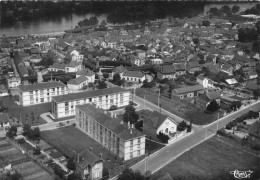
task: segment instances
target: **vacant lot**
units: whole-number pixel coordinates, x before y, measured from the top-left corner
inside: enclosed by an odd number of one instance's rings
[[[204,180],[213,179],[219,179],[223,180],[230,179],[235,179],[233,175],[229,172],[235,170],[246,171],[250,170],[254,172],[251,179],[260,179],[260,158],[252,155],[245,150],[237,143],[232,143],[232,146],[228,145],[229,139],[222,137],[214,136],[214,137],[185,153],[181,156],[154,174],[155,177],[168,173],[175,179],[189,180],[190,179],[206,179]]]
[[[190,103],[180,99],[176,97],[172,97],[172,99],[171,99],[161,96],[160,101],[161,107],[166,110],[188,121],[190,121],[198,125],[203,125],[207,123],[208,124],[216,120],[218,115],[217,113],[209,114],[207,114],[202,111],[194,105]],[[156,94],[140,88],[136,89],[136,95],[142,98],[144,98],[149,101],[156,105],[158,104],[158,94]],[[221,118],[223,113],[220,113]]]
[[[117,156],[113,154],[88,136],[82,132],[78,129],[72,126],[68,127],[67,127],[49,131],[45,131],[41,132],[41,135],[46,141],[48,143],[57,149],[65,155],[69,157],[75,157],[77,153],[79,153],[91,147],[94,154],[95,153],[98,157],[102,152],[102,159],[104,160],[105,166],[109,171],[111,176],[112,177],[124,169],[125,166],[130,166],[134,164],[143,158],[143,157],[136,158],[126,162],[127,163],[123,163],[122,159],[121,159]],[[152,152],[157,150],[164,146],[157,146],[153,148],[149,147]]]
[[[51,103],[45,103],[37,105],[30,106],[26,106],[24,107],[13,102],[18,100],[14,97],[5,97],[1,99],[3,106],[7,108],[6,112],[10,114],[10,118],[14,118],[18,120],[19,122],[21,118],[21,122],[19,123],[26,123],[34,126],[37,125],[44,124],[47,122],[41,118],[40,115],[40,114],[51,111]]]

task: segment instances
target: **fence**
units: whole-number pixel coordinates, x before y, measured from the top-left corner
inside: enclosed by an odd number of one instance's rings
[[[181,137],[187,134],[187,128],[186,130],[179,132],[181,133],[176,133],[175,136],[174,136],[170,139],[168,140],[168,144],[174,143],[175,142]]]

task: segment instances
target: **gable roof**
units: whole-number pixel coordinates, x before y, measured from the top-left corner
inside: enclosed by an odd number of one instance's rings
[[[158,129],[161,124],[169,117],[167,116],[162,114],[156,111],[153,111],[149,117],[145,119],[144,120],[144,124],[149,127],[156,129]],[[178,124],[175,121],[170,118],[169,118],[170,120],[176,124]]]
[[[126,71],[123,73],[123,77],[124,76],[134,77],[141,78],[145,76],[142,72],[138,71]]]
[[[82,153],[80,153],[78,158],[79,162],[76,162],[76,166],[77,164],[81,169],[85,169],[86,167],[91,166],[91,167],[95,164],[100,161],[102,161],[102,159],[97,156],[92,152],[88,150],[83,151]]]
[[[189,61],[188,64],[190,67],[191,68],[200,67],[200,63],[199,65],[198,61]]]
[[[127,69],[121,65],[117,67],[111,72],[118,73],[122,73],[126,71]]]
[[[75,107],[85,113],[96,121],[100,124],[114,133],[119,137],[124,140],[128,140],[139,137],[144,136],[146,135],[136,129],[132,129],[132,134],[131,131],[127,126],[125,122],[124,124],[119,123],[123,120],[117,118],[113,118],[107,114],[105,114],[103,109],[96,108],[96,107],[90,104],[87,104],[83,105],[79,105]]]
[[[83,64],[82,63],[82,62],[75,61],[71,61],[69,64],[65,64],[65,67],[76,67]]]
[[[34,84],[26,85],[19,86],[19,89],[23,92],[37,90],[46,89],[58,87],[66,87],[66,85],[61,82],[56,81],[53,81],[49,82],[38,83]]]
[[[163,74],[174,74],[175,73],[175,69],[174,69],[173,65],[161,65],[159,69],[159,72]]]
[[[84,76],[80,76],[74,79],[69,80],[67,83],[69,84],[78,85],[82,83],[87,81],[88,79],[88,78]]]
[[[82,70],[81,70],[76,73],[76,75],[90,76],[94,75],[95,73],[89,69],[87,68]]]
[[[54,64],[48,68],[62,69],[65,69],[65,64],[57,63]]]
[[[8,123],[9,121],[9,117],[7,113],[0,113],[0,123]]]
[[[259,120],[254,123],[252,125],[249,129],[249,134],[254,136],[260,138],[260,124]]]
[[[184,71],[185,69],[185,65],[182,63],[174,63],[173,66],[176,71]]]
[[[178,88],[173,90],[174,91],[178,94],[183,94],[192,92],[204,90],[204,89],[203,85],[196,85],[192,86],[187,86],[182,88]]]

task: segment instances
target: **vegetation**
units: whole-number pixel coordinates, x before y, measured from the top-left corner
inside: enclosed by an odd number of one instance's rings
[[[69,158],[67,162],[66,168],[67,166],[68,170],[73,171],[77,170],[76,169],[76,165],[75,162],[73,158]]]
[[[170,140],[169,136],[161,132],[159,132],[159,134],[157,136],[158,140],[159,139],[164,143],[168,143],[169,138]]]
[[[202,22],[202,26],[210,26],[210,21],[206,20],[203,20]]]
[[[89,19],[87,18],[83,20],[78,22],[78,26],[80,27],[87,26],[97,25],[98,23],[97,17],[95,16],[90,17]]]
[[[30,128],[32,127],[28,124],[24,124],[23,129],[23,135],[27,137],[32,140],[39,140],[40,138],[40,131],[38,127]]]
[[[131,104],[130,103],[127,107],[126,105],[125,112],[123,115],[123,120],[126,122],[130,122],[130,124],[132,124],[136,123],[139,118],[139,116],[136,112],[134,106]]]
[[[113,75],[113,78],[112,83],[118,86],[120,86],[124,85],[125,81],[124,77],[122,80],[120,74],[116,73]]]
[[[139,171],[134,172],[132,169],[127,168],[125,169],[124,169],[122,173],[118,176],[117,180],[146,180],[146,177],[142,175]]]
[[[17,127],[15,126],[11,126],[6,133],[6,136],[12,139],[17,135]]]
[[[40,155],[41,154],[41,150],[40,147],[39,148],[38,146],[33,149],[33,154],[36,155]]]
[[[98,80],[97,85],[98,90],[99,89],[103,89],[107,88],[107,85],[104,80],[100,81],[102,80]]]
[[[213,112],[217,111],[220,107],[219,104],[215,101],[217,100],[214,100],[210,102],[206,109],[208,111]]]

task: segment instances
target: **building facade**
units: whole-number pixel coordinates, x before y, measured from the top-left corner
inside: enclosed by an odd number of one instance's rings
[[[51,102],[51,98],[54,96],[58,96],[60,95],[67,94],[68,93],[66,85],[60,82],[52,81],[54,82],[47,82],[36,84],[26,85],[20,86],[18,87],[19,97],[19,103],[24,106],[26,106],[44,103]]]
[[[91,91],[88,91],[70,94],[54,97],[52,99],[52,113],[55,118],[59,118],[71,116],[75,115],[75,106],[77,105],[81,105],[90,103],[94,103],[98,105],[100,108],[104,109],[108,109],[113,105],[120,107],[128,105],[130,100],[130,91],[128,90],[123,89],[119,87],[114,87],[116,88],[109,88]]]
[[[93,139],[100,144],[106,148],[110,151],[126,161],[131,159],[145,154],[145,135],[139,131],[133,128],[130,124],[124,125],[123,121],[115,117],[108,115],[107,112],[90,104],[76,106],[76,126]]]

